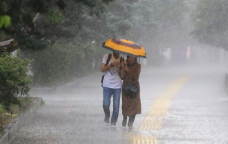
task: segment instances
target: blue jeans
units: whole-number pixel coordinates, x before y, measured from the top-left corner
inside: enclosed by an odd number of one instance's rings
[[[104,87],[103,88],[103,107],[105,115],[105,122],[109,122],[110,114],[110,105],[112,95],[113,97],[113,111],[111,119],[111,123],[116,124],[118,118],[119,110],[120,100],[121,88],[115,89]]]

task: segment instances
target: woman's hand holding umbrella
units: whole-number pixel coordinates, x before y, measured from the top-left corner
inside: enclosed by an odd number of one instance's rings
[[[125,62],[121,62],[120,67],[121,65],[121,69],[125,70],[123,71],[128,71],[128,68]]]

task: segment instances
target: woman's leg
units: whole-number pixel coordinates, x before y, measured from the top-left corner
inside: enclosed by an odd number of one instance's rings
[[[127,116],[123,116],[123,120],[122,125],[124,127],[126,127],[127,121]]]
[[[135,118],[136,115],[132,115],[128,117],[130,118],[129,119],[128,124],[129,128],[133,128],[133,125]]]

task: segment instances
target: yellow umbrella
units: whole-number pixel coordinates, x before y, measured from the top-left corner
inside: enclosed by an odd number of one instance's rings
[[[105,48],[110,50],[116,52],[123,54],[124,54],[135,57],[142,57],[146,58],[146,53],[143,47],[138,44],[128,40],[122,39],[118,39],[112,38],[114,39],[110,39],[104,42],[102,46]]]

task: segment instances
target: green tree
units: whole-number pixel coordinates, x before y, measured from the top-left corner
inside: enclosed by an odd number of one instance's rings
[[[96,70],[100,68],[100,59],[106,51],[101,46],[102,42],[113,37],[124,37],[131,28],[133,23],[132,18],[138,0],[131,1],[117,0],[112,3],[109,3],[114,0],[76,0],[65,1],[57,0],[49,1],[23,0],[19,2],[13,3],[14,0],[10,1],[3,1],[2,3],[5,7],[5,13],[12,17],[12,26],[8,29],[4,29],[5,37],[1,39],[3,40],[7,37],[14,36],[13,38],[18,41],[18,45],[23,51],[23,56],[28,57],[34,60],[32,64],[32,70],[34,74],[34,84],[49,86],[62,84],[65,80],[69,80],[73,77],[82,75],[92,71],[90,66],[93,64],[92,68],[97,69]],[[18,13],[10,14],[17,9]],[[8,8],[13,5],[12,11]],[[14,8],[14,4],[20,4]],[[95,43],[91,43],[93,40]]]
[[[18,43],[18,47],[22,50],[40,50],[46,48],[48,45],[53,43],[56,39],[56,34],[59,34],[58,37],[65,36],[71,36],[72,32],[67,35],[63,35],[61,34],[69,32],[69,29],[61,27],[61,29],[58,29],[59,23],[65,20],[65,18],[69,16],[67,13],[73,6],[77,6],[80,8],[74,10],[78,15],[72,20],[77,22],[75,23],[80,28],[80,20],[77,19],[77,16],[80,17],[82,11],[87,11],[91,14],[94,14],[94,10],[99,9],[103,5],[113,0],[68,0],[70,1],[56,0],[49,1],[43,0],[19,0],[21,1],[15,0],[0,0],[0,16],[8,15],[11,19],[11,26],[7,29],[1,29],[5,33],[4,37],[0,37],[0,41],[4,40],[10,37],[14,39]],[[8,20],[1,18],[1,22],[8,26]],[[16,48],[12,49],[8,48],[8,51],[12,51]]]
[[[9,26],[11,22],[10,17],[6,15],[2,15],[2,17],[0,14],[0,29],[4,27],[4,28],[8,28],[8,26]]]
[[[227,22],[228,17],[227,12],[228,14],[228,1],[226,0],[215,0],[217,1],[209,0],[200,0],[195,2],[195,10],[193,11],[192,20],[194,25],[194,29],[192,32],[193,36],[201,42],[207,44],[218,47],[221,47],[227,49],[228,47],[228,43],[227,39],[228,35],[228,20]]]
[[[96,58],[101,58],[101,56],[97,56],[100,54],[98,53],[94,52],[99,50],[98,47],[90,43],[85,44],[81,45],[78,43],[74,44],[76,43],[58,44],[56,43],[51,47],[42,51],[37,51],[30,54],[30,55],[34,60],[32,64],[32,70],[34,74],[33,80],[36,87],[50,86],[54,87],[59,86],[67,82],[68,82],[76,77],[80,77],[90,73],[95,70],[95,66],[93,64],[94,61],[96,61]]]
[[[117,37],[124,37],[127,31],[132,27],[130,22],[133,14],[132,12],[135,6],[132,1],[129,5],[129,3],[122,0],[119,0],[114,2],[109,5],[104,5],[101,3],[92,9],[93,14],[87,10],[79,10],[86,8],[81,5],[72,4],[69,8],[64,10],[63,14],[68,16],[57,25],[58,29],[63,29],[61,32],[57,30],[56,34],[57,38],[55,44],[46,49],[42,51],[33,52],[28,54],[30,58],[34,60],[32,64],[32,70],[34,73],[34,77],[33,81],[36,86],[58,86],[70,80],[75,77],[81,76],[92,72],[100,70],[101,59],[105,53],[111,53],[111,51],[108,51],[101,47],[102,42],[110,38]],[[80,21],[80,25],[76,23]],[[65,35],[61,36],[58,35]]]
[[[20,56],[15,57],[10,54],[6,52],[2,52],[0,56],[0,103],[4,105],[7,108],[5,109],[9,109],[10,104],[17,104],[19,103],[18,98],[17,96],[22,95],[26,95],[30,89],[28,85],[31,81],[31,79],[27,77],[27,73],[29,69],[28,65],[30,61],[26,60],[22,60],[20,57]]]

